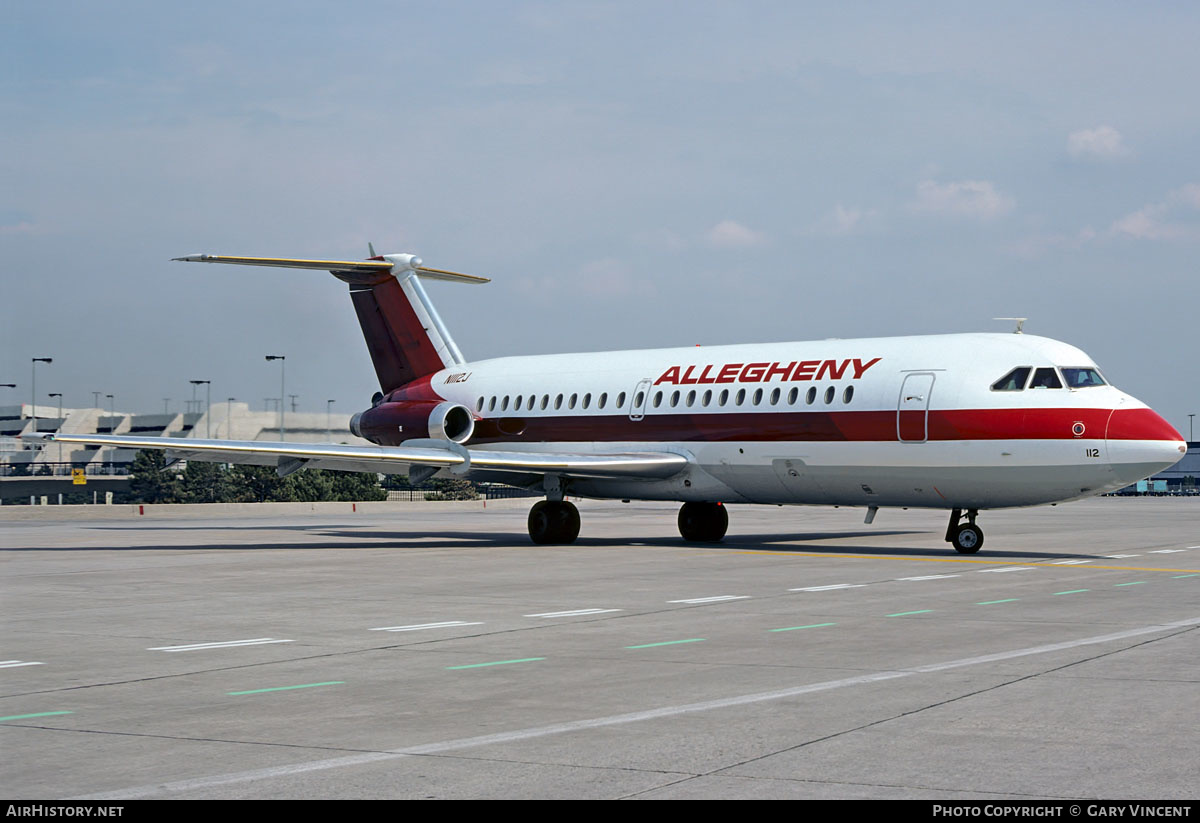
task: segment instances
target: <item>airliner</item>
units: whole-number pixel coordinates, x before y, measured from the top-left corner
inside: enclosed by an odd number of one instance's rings
[[[569,497],[679,501],[678,529],[685,542],[718,543],[728,531],[727,503],[863,506],[869,524],[881,507],[920,507],[950,511],[945,540],[963,555],[978,552],[985,538],[976,518],[982,510],[1072,501],[1118,489],[1175,464],[1187,451],[1182,436],[1147,405],[1109,384],[1090,357],[1070,344],[1028,334],[972,333],[507,357],[468,361],[456,345],[423,286],[424,279],[479,284],[489,279],[430,267],[412,254],[375,255],[362,261],[188,255],[177,261],[326,270],[347,284],[380,385],[368,408],[352,416],[350,429],[373,446],[102,435],[31,434],[42,441],[165,450],[169,459],[275,466],[280,477],[305,468],[407,474],[414,484],[438,476],[507,483],[545,494],[528,513],[528,536],[538,544],[570,544],[580,533],[580,516]]]

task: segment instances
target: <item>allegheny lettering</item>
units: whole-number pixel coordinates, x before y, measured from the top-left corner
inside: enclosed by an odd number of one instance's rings
[[[841,380],[852,372],[853,379],[861,379],[870,368],[881,361],[880,356],[867,360],[857,358],[778,362],[729,363],[718,366],[714,364],[678,366],[670,366],[655,382],[655,386],[663,383],[684,385],[740,382],[745,383],[771,382],[777,378],[781,381]],[[698,376],[693,376],[698,369]],[[715,370],[716,376],[711,376]]]

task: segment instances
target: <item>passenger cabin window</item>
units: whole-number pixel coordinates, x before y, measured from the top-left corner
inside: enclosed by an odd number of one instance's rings
[[[831,404],[833,401],[835,393],[835,389],[832,385],[826,389],[824,396],[824,400],[825,404]]]
[[[1054,368],[1038,368],[1035,372],[1029,387],[1031,389],[1047,388],[1048,389],[1062,389],[1062,384]]]
[[[1090,368],[1062,367],[1061,372],[1068,387],[1072,389],[1107,385],[1105,381],[1096,369]]]
[[[1023,366],[1015,368],[991,385],[992,391],[1020,391],[1024,389],[1033,368]]]

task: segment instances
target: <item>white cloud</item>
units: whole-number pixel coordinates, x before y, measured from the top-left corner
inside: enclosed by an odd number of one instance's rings
[[[27,220],[22,220],[17,222],[0,226],[0,235],[9,235],[32,234],[40,233],[39,227]]]
[[[862,230],[865,221],[875,216],[878,212],[873,209],[866,210],[853,207],[845,207],[839,203],[828,213],[808,229],[808,233],[821,235],[844,236]]]
[[[741,248],[761,245],[766,239],[766,235],[733,220],[724,220],[707,231],[705,235],[706,240],[710,245],[720,248]]]
[[[1059,233],[1034,234],[1025,237],[1012,244],[1010,250],[1014,255],[1024,258],[1037,258],[1050,251],[1073,251],[1081,249],[1097,237],[1097,232],[1090,226],[1085,226],[1073,234]]]
[[[1148,240],[1166,240],[1200,238],[1200,226],[1187,211],[1200,209],[1200,184],[1191,183],[1169,192],[1163,201],[1150,204],[1115,221],[1110,228],[1110,233]]]
[[[921,213],[949,215],[984,220],[989,220],[1005,215],[1014,209],[1015,201],[1012,197],[999,193],[990,181],[961,181],[939,184],[931,180],[919,182],[916,189],[916,200],[910,205],[913,210]]]
[[[1105,124],[1094,129],[1086,129],[1075,131],[1067,137],[1067,150],[1071,157],[1082,160],[1110,160],[1130,155],[1130,151],[1124,144],[1122,135],[1115,129]]]

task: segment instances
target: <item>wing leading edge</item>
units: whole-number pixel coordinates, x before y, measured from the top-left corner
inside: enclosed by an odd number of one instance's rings
[[[665,452],[645,452],[598,454],[522,452],[517,451],[470,449],[448,441],[417,440],[395,447],[151,437],[132,437],[112,435],[23,434],[25,441],[108,446],[119,448],[165,450],[169,459],[274,466],[282,476],[301,468],[400,474],[411,466],[450,470],[459,476],[475,472],[498,472],[533,475],[554,474],[569,477],[660,479],[671,477],[686,468],[690,461],[683,455]]]

